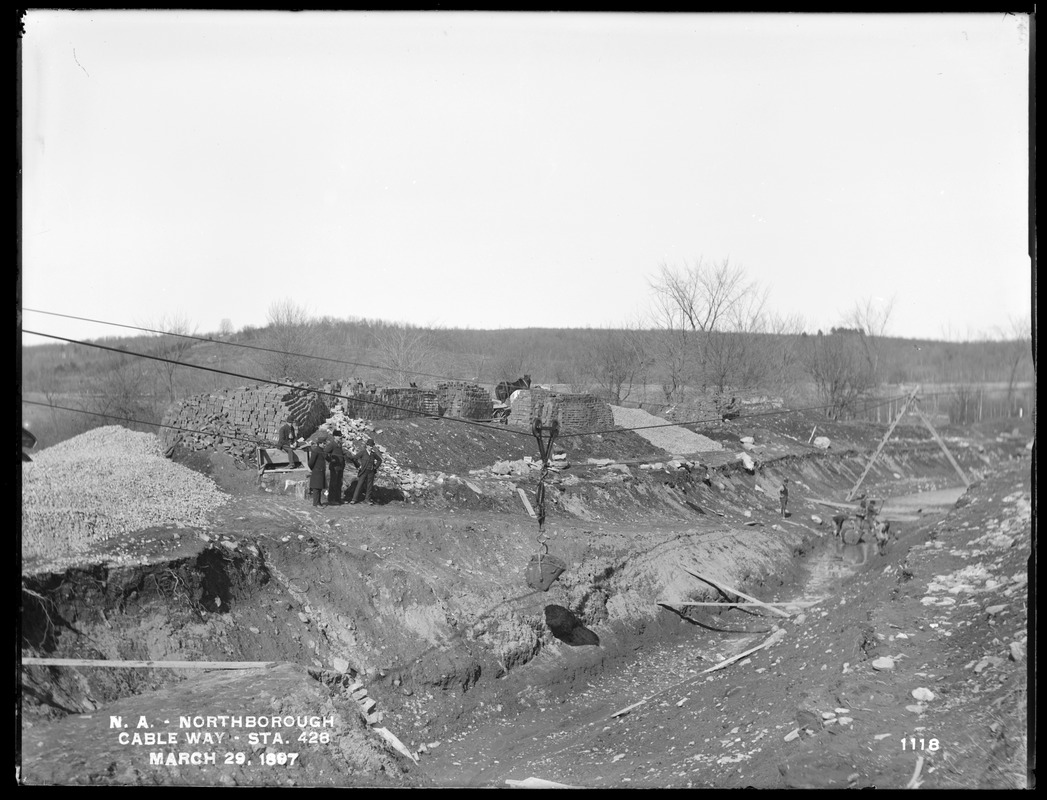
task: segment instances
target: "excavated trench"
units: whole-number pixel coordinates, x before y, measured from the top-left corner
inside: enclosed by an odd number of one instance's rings
[[[535,550],[533,521],[475,507],[449,514],[447,492],[424,507],[313,522],[289,513],[281,524],[252,532],[250,519],[223,532],[154,532],[157,539],[178,537],[178,557],[134,566],[94,566],[23,576],[21,620],[22,656],[111,660],[287,662],[303,668],[300,680],[317,682],[344,700],[354,700],[366,724],[393,730],[419,765],[397,755],[406,782],[424,785],[425,743],[495,713],[508,717],[520,710],[520,692],[537,686],[545,696],[568,693],[643,647],[680,641],[717,618],[713,610],[671,610],[657,600],[716,600],[722,593],[690,576],[681,565],[765,599],[795,596],[814,570],[821,586],[839,578],[846,570],[833,572],[830,550],[832,507],[815,502],[840,500],[864,469],[860,453],[781,458],[767,463],[754,476],[732,463],[706,470],[607,470],[555,487],[550,517],[550,547],[569,567],[545,594],[527,587],[522,573]],[[71,715],[88,715],[121,700],[205,680],[200,670],[145,667],[135,669],[28,665],[22,667],[22,714],[25,727],[42,730]],[[886,453],[865,480],[870,492],[884,496],[942,489],[957,479],[941,452],[925,448]],[[776,486],[787,476],[793,486],[790,517],[778,517]],[[959,460],[969,472],[985,466],[984,457],[962,451]],[[913,516],[909,506],[895,513],[901,524]]]

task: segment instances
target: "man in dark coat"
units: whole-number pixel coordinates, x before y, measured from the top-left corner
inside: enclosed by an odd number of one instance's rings
[[[326,464],[322,441],[317,440],[310,447],[308,453],[308,465],[311,471],[309,486],[313,506],[318,507],[322,506],[321,497],[324,485],[326,470]]]
[[[342,505],[342,488],[345,463],[345,455],[342,444],[340,431],[335,430],[323,447],[329,471],[328,505]]]
[[[788,491],[787,483],[788,485],[788,479],[784,479],[780,487],[779,492],[781,515],[784,519],[787,515]]]
[[[277,447],[287,452],[289,459],[289,465],[292,467],[300,466],[300,462],[294,451],[294,444],[296,440],[296,436],[294,428],[290,418],[286,418],[278,431],[278,436]]]
[[[364,448],[358,452],[355,459],[358,463],[358,478],[351,504],[357,504],[363,490],[366,502],[373,504],[371,494],[375,475],[381,464],[381,456],[373,439],[368,439]]]

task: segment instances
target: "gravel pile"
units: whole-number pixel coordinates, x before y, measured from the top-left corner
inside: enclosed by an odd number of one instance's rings
[[[119,426],[100,427],[33,454],[33,462],[22,462],[22,557],[56,557],[73,553],[117,535],[157,526],[205,526],[210,512],[228,500],[209,478],[164,458],[158,438],[154,434],[134,432]]]
[[[669,426],[642,429],[634,432],[673,455],[682,455],[703,452],[723,451],[721,444],[706,437],[678,426]],[[615,425],[625,428],[633,428],[656,425],[666,426],[667,421],[642,410],[611,405]]]

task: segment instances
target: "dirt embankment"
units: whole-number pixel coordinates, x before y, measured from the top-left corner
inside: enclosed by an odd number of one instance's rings
[[[662,461],[667,455],[633,433],[576,439],[562,450],[571,466],[560,472],[550,491],[549,548],[569,566],[547,594],[527,587],[523,572],[537,549],[536,526],[519,501],[518,487],[533,489],[533,468],[512,475],[496,470],[487,431],[458,431],[427,439],[416,422],[381,425],[379,440],[415,471],[454,466],[416,502],[313,510],[293,497],[260,491],[252,475],[217,456],[194,464],[233,495],[207,526],[157,529],[110,537],[76,567],[37,564],[23,579],[23,655],[78,658],[257,661],[295,663],[327,681],[304,677],[310,704],[336,704],[348,695],[337,738],[348,740],[356,725],[394,730],[414,760],[387,744],[377,746],[386,760],[377,765],[353,745],[342,763],[331,754],[332,741],[301,748],[297,782],[323,784],[332,772],[357,775],[360,782],[424,782],[427,745],[476,718],[485,698],[503,695],[518,680],[551,684],[574,675],[595,674],[645,641],[694,635],[692,623],[655,605],[658,598],[716,598],[714,589],[699,589],[678,567],[690,563],[715,580],[767,597],[800,578],[798,556],[807,552],[829,531],[827,509],[815,500],[841,496],[863,468],[860,457],[817,453],[799,443],[786,460],[769,461],[753,475],[729,462],[719,467]],[[103,729],[110,706],[203,680],[197,670],[113,669],[30,666],[23,669],[23,715],[36,749],[25,778],[63,782],[59,772],[33,772],[56,758],[72,715],[92,714]],[[935,451],[918,447],[890,453],[867,479],[872,488],[909,480],[940,487],[950,480],[951,467]],[[204,764],[149,770],[146,751],[112,745],[111,768],[90,772],[99,783],[188,781],[215,769]],[[231,706],[217,689],[211,700],[171,695],[170,706],[201,714]],[[786,475],[796,483],[787,520],[777,516],[777,482]],[[988,466],[972,449],[957,454],[967,469]],[[577,655],[568,673],[554,655],[566,649]],[[234,783],[251,782],[245,773],[225,772]],[[588,465],[588,459],[616,459],[613,465]],[[656,469],[620,461],[655,461]],[[245,670],[238,679],[249,684],[257,679]],[[520,444],[520,461],[535,448]],[[770,431],[756,440],[774,441]]]

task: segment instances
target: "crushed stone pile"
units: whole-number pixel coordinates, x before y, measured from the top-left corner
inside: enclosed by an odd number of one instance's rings
[[[160,526],[205,527],[210,513],[228,500],[209,478],[164,458],[158,438],[154,434],[134,432],[120,426],[102,426],[33,454],[33,461],[22,464],[22,557],[57,557],[86,549],[89,545],[121,534]]]
[[[376,439],[376,445],[382,456],[382,465],[374,479],[377,487],[399,489],[406,500],[422,494],[433,482],[427,475],[413,472],[399,465],[392,454]],[[342,433],[347,447],[356,452],[366,440],[377,436],[375,427],[365,420],[349,416],[340,409],[322,423],[319,430],[329,433],[337,430]],[[353,470],[352,464],[348,464],[346,469]]]
[[[634,432],[672,455],[682,455],[694,453],[723,451],[723,446],[719,443],[682,427],[667,425],[665,419],[653,415],[641,409],[628,408],[611,405],[615,426],[626,428],[643,428]],[[659,425],[667,427],[644,427]]]

